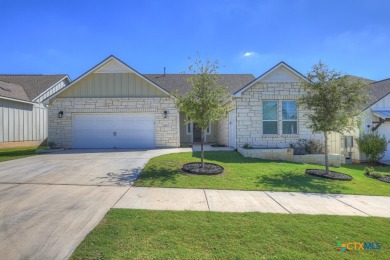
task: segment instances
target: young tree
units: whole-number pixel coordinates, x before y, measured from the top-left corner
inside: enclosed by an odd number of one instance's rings
[[[345,76],[334,70],[329,69],[327,65],[320,62],[314,65],[311,72],[307,73],[307,81],[302,81],[302,87],[305,92],[298,102],[305,109],[311,110],[307,115],[309,120],[309,127],[315,132],[321,132],[324,134],[325,148],[325,161],[326,173],[329,174],[328,147],[328,133],[335,132],[342,134],[353,129],[359,122],[358,116],[361,112],[361,109],[365,106],[367,98],[366,84],[360,80]]]
[[[176,102],[176,106],[189,117],[191,121],[201,129],[201,167],[204,168],[204,134],[211,123],[222,120],[226,116],[227,108],[222,102],[230,97],[227,86],[221,85],[219,83],[220,77],[218,73],[219,66],[217,61],[212,62],[207,59],[204,63],[202,60],[199,55],[193,64],[189,66],[189,72],[194,75],[186,79],[192,88],[190,92],[183,94],[179,91],[175,91]]]
[[[364,133],[359,137],[355,139],[358,145],[360,151],[364,153],[366,155],[367,161],[371,164],[376,164],[380,162],[380,161],[384,156],[387,149],[387,146],[388,142],[385,136],[380,136],[378,132],[374,132],[370,131],[369,133]]]

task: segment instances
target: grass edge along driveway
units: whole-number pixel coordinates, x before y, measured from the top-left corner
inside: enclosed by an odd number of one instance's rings
[[[390,225],[390,218],[312,215],[292,215],[261,213],[233,213],[173,211],[155,211],[120,209],[111,209],[98,226],[86,237],[73,254],[71,259],[211,259],[219,258],[226,259],[331,259],[385,259],[390,253],[390,237],[385,231]],[[342,252],[336,250],[337,242],[345,243],[352,242],[370,242],[381,243],[381,250],[354,250]]]
[[[222,175],[214,176],[202,176],[183,173],[180,169],[183,164],[189,162],[195,162],[199,161],[199,153],[180,153],[165,155],[153,158],[148,162],[134,186],[147,187],[190,188],[219,189],[245,190],[290,191],[322,193],[347,194],[390,196],[390,184],[373,179],[364,176],[364,165],[344,165],[339,168],[330,168],[333,170],[348,174],[353,177],[353,181],[342,181],[325,179],[304,174],[305,169],[312,168],[318,168],[323,169],[323,166],[281,161],[274,161],[251,158],[246,158],[234,151],[214,151],[205,153],[206,162],[216,163],[224,167],[225,171]],[[390,174],[390,167],[385,167],[381,166],[374,169],[385,174]]]
[[[37,147],[22,147],[20,148],[1,148],[0,151],[0,162],[23,158],[31,156],[36,155],[36,153]]]

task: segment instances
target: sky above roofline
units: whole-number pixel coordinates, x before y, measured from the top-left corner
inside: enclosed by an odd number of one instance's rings
[[[249,73],[257,77],[279,62],[284,61],[298,71],[305,74],[310,70],[312,65],[321,60],[333,68],[344,73],[375,80],[390,78],[390,20],[388,16],[390,2],[385,0],[330,1],[310,1],[306,0],[288,1],[273,0],[263,1],[234,0],[196,1],[89,1],[41,1],[3,1],[0,5],[1,10],[2,38],[0,42],[0,73],[20,74],[69,74],[73,80],[107,57],[112,54],[142,73],[162,73],[165,66],[167,74],[184,72],[189,64],[188,56],[195,57],[197,52],[213,60],[218,59],[221,65],[220,73]]]

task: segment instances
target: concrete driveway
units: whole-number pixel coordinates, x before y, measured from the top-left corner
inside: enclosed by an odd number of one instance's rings
[[[150,158],[163,154],[187,151],[191,149],[161,149],[159,150],[74,150],[36,156],[0,163],[0,249],[1,259],[63,259],[68,257],[82,240],[99,222],[110,208],[124,195],[143,167]]]

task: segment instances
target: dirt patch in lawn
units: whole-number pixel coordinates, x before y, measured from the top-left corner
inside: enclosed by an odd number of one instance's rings
[[[381,177],[377,178],[376,178],[365,173],[364,175],[367,177],[378,180],[384,182],[390,183],[390,175],[385,175]]]
[[[183,165],[182,169],[183,171],[191,174],[206,175],[217,175],[223,173],[224,169],[224,168],[219,165],[211,163],[204,163],[204,168],[201,167],[201,163],[199,162],[195,162],[197,163],[188,163]]]
[[[325,170],[315,169],[307,169],[305,172],[305,173],[310,175],[328,179],[339,180],[348,181],[352,180],[352,176],[345,174],[333,171],[329,171],[327,174]]]

